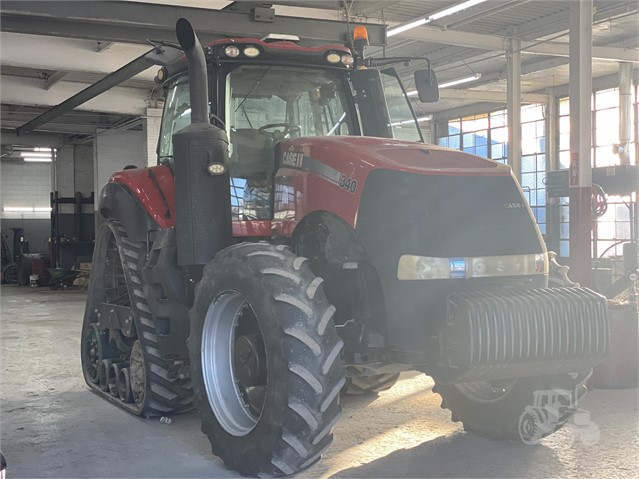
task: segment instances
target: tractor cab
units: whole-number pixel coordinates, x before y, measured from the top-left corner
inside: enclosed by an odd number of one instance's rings
[[[209,113],[212,121],[225,130],[229,140],[229,163],[234,220],[266,220],[272,218],[272,195],[278,147],[281,141],[301,137],[372,136],[424,142],[406,93],[394,69],[354,68],[352,52],[345,47],[332,45],[310,48],[300,46],[290,38],[278,41],[271,35],[263,40],[247,39],[228,39],[215,42],[205,49],[209,79]],[[174,66],[164,67],[158,72],[166,90],[166,100],[158,148],[159,163],[171,163],[173,158],[172,135],[191,123],[188,74],[183,61]]]

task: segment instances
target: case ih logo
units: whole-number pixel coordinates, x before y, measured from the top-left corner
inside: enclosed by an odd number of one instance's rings
[[[283,153],[282,161],[282,165],[297,168],[301,168],[303,162],[304,156],[303,152],[288,151]]]
[[[523,208],[524,206],[522,203],[518,202],[512,202],[510,203],[506,203],[504,204],[504,208],[509,209]]]

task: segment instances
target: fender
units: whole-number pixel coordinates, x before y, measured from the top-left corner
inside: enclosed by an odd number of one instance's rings
[[[106,219],[116,219],[121,222],[129,237],[134,241],[146,241],[148,231],[170,228],[175,226],[175,193],[172,170],[167,166],[162,165],[154,167],[130,169],[114,173],[100,193],[99,212]]]
[[[293,232],[292,241],[298,249],[297,253],[312,260],[320,259],[328,263],[342,263],[366,261],[368,255],[361,245],[354,229],[341,218],[333,213],[325,211],[315,211],[302,219]]]
[[[125,230],[130,240],[137,242],[146,241],[148,231],[161,229],[160,225],[154,220],[133,193],[124,185],[120,183],[107,183],[103,188],[100,195],[99,210],[101,216],[108,220],[116,220],[120,222]]]
[[[354,343],[349,345],[349,350],[356,349],[366,343],[365,348],[380,347],[385,343],[383,337],[386,330],[385,305],[384,295],[378,274],[354,229],[342,219],[333,213],[325,211],[315,211],[302,219],[296,227],[291,238],[291,243],[297,255],[308,258],[313,272],[325,280],[324,289],[328,299],[336,307],[335,320],[336,324],[342,326],[349,322],[355,327]]]

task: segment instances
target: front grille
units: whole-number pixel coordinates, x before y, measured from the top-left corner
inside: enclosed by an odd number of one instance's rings
[[[357,228],[365,248],[372,254],[383,253],[383,257],[390,260],[388,273],[396,278],[397,262],[401,254],[412,254],[444,258],[541,253],[542,249],[534,221],[516,184],[510,176],[462,176],[422,175],[383,170],[378,170],[371,173],[366,181],[357,218]],[[383,274],[387,272],[382,266]]]
[[[605,298],[587,289],[579,288],[558,288],[517,291],[483,292],[463,292],[450,294],[447,299],[447,320],[440,334],[440,361],[438,373],[446,382],[466,382],[584,371],[604,360],[608,353],[608,333],[607,306]]]

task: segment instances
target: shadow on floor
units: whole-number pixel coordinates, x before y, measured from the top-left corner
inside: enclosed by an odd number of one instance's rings
[[[550,466],[557,461],[552,450],[542,445],[531,446],[515,443],[502,443],[497,455],[494,441],[462,432],[448,436],[442,436],[410,449],[402,449],[367,464],[343,470],[333,476],[335,478],[385,478],[482,477],[493,478],[512,477],[515,470],[518,477],[526,477],[519,474],[527,470],[539,472],[538,465],[543,462]]]

